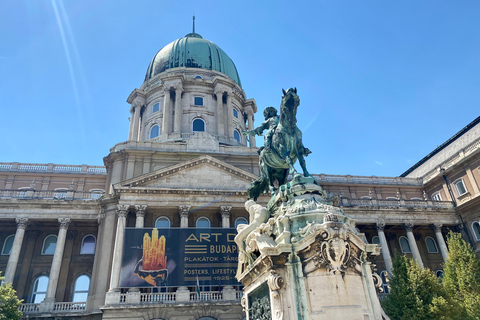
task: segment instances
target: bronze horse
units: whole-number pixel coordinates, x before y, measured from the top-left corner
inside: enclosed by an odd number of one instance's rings
[[[279,123],[275,129],[272,139],[271,148],[261,148],[259,162],[261,175],[259,179],[253,182],[247,191],[249,199],[257,200],[258,196],[269,189],[271,194],[274,195],[276,190],[274,184],[277,180],[279,186],[286,183],[290,172],[295,176],[300,175],[294,167],[294,164],[298,158],[305,177],[310,176],[307,170],[304,156],[312,152],[303,146],[302,139],[302,133],[296,125],[296,118],[297,108],[300,103],[296,88],[291,88],[286,91],[282,89],[283,93],[280,108],[280,116]]]

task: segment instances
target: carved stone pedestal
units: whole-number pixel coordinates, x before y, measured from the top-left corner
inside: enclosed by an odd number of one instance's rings
[[[245,206],[250,213],[250,225],[239,228],[239,233],[235,240],[239,247],[239,266],[237,277],[245,287],[242,304],[250,320],[269,319],[320,319],[365,320],[382,319],[382,311],[376,291],[381,284],[380,277],[372,272],[372,266],[368,259],[369,254],[376,255],[380,254],[380,248],[375,245],[364,243],[355,226],[354,221],[345,215],[340,207],[336,207],[338,200],[327,198],[323,189],[308,179],[302,177],[282,187],[279,193],[269,202],[268,209],[248,200]]]

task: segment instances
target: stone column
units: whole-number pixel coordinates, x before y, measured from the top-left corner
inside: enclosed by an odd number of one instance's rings
[[[133,140],[133,134],[134,118],[134,108],[133,105],[130,109],[131,116],[130,117],[130,122],[129,133],[128,140]]]
[[[170,120],[170,113],[171,115],[170,106],[171,102],[170,93],[170,88],[165,88],[164,91],[165,91],[164,102],[163,115],[162,130],[162,134],[169,134]]]
[[[247,113],[248,125],[248,130],[253,130],[254,128],[254,120],[253,113],[254,112],[250,111]],[[256,143],[255,136],[250,136],[249,139],[250,145],[248,146],[252,147],[256,147]]]
[[[144,217],[146,213],[146,211],[147,205],[135,205],[136,219],[136,223],[135,228],[144,228]]]
[[[138,134],[139,135],[140,118],[140,114],[141,106],[139,105],[135,105],[134,108],[133,126],[132,135],[132,139],[130,140],[137,141],[139,140]]]
[[[217,99],[217,116],[216,114],[217,122],[217,133],[220,137],[224,135],[224,129],[223,102],[223,91],[219,90],[215,91],[215,93]]]
[[[13,283],[14,278],[22,246],[24,235],[28,220],[27,218],[16,218],[17,228],[14,239],[13,245],[9,256],[5,273],[5,277],[4,282],[7,283]]]
[[[48,303],[52,303],[52,308],[55,300],[61,265],[62,261],[68,227],[70,223],[70,218],[59,218],[58,220],[60,227],[57,239],[55,250],[51,267],[47,289],[46,296],[44,302]]]
[[[175,107],[174,126],[174,133],[181,133],[181,125],[182,113],[183,113],[182,109],[181,96],[183,89],[181,86],[176,86],[175,89],[175,102],[174,109]]]
[[[384,231],[385,223],[384,221],[377,222],[377,226],[378,236],[380,241],[381,249],[385,264],[388,274],[391,274],[392,268],[392,261],[390,253]]]
[[[230,92],[227,96],[227,137],[229,138],[233,138],[233,128],[232,126],[233,116],[232,95]]]
[[[432,226],[434,226],[434,230],[436,235],[438,245],[444,261],[448,258],[448,249],[441,231],[442,225],[441,223],[436,223]]]
[[[416,261],[421,269],[425,268],[424,267],[418,248],[416,242],[415,238],[413,234],[413,223],[405,223],[405,229],[407,233],[407,237],[412,253],[413,257]]]
[[[221,209],[222,223],[222,228],[230,228],[230,219],[232,206],[221,206],[220,209]]]
[[[112,265],[112,267],[109,292],[119,291],[119,282],[121,266],[121,262],[123,253],[124,235],[125,232],[126,218],[128,211],[129,205],[117,205],[117,210],[118,216],[116,234]]]
[[[192,206],[179,206],[180,222],[180,227],[183,228],[188,228],[188,219],[191,207]]]

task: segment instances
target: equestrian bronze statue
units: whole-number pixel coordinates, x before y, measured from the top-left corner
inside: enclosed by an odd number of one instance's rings
[[[286,184],[290,172],[295,177],[300,175],[294,167],[297,158],[303,171],[305,177],[310,176],[307,170],[304,157],[312,152],[303,146],[302,139],[302,133],[296,125],[296,118],[297,108],[300,103],[296,88],[291,88],[286,91],[282,89],[283,93],[280,108],[280,116],[277,116],[277,112],[275,108],[271,107],[267,107],[264,112],[265,120],[259,127],[253,130],[244,132],[245,134],[256,135],[262,135],[264,130],[268,130],[265,136],[265,146],[259,149],[260,178],[252,183],[247,191],[249,199],[253,199],[256,201],[260,194],[269,190],[272,196],[276,193],[275,182],[276,180],[279,186]]]

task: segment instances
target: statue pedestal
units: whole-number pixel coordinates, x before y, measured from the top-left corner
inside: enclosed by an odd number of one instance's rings
[[[356,229],[354,221],[345,215],[342,209],[333,205],[338,203],[338,199],[328,199],[321,187],[308,181],[298,180],[281,187],[277,195],[272,198],[268,205],[269,210],[248,200],[246,206],[252,219],[250,225],[243,229],[251,231],[247,234],[240,231],[235,241],[239,244],[239,267],[237,278],[245,287],[242,302],[249,320],[266,319],[302,319],[321,320],[332,319],[353,320],[382,319],[382,311],[376,292],[381,285],[380,277],[372,272],[372,264],[367,261],[368,255],[380,255],[380,248],[376,245],[365,243]],[[265,220],[265,210],[269,213]]]

